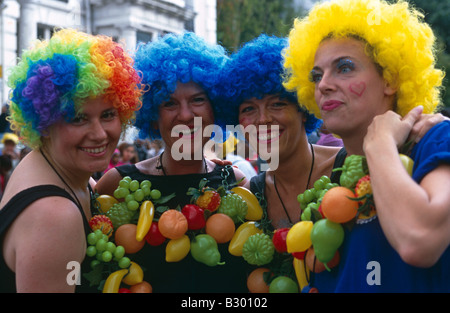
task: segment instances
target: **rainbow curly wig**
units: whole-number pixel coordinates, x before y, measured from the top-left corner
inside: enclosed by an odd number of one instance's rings
[[[392,86],[397,88],[396,111],[403,116],[414,107],[423,105],[425,113],[431,113],[435,111],[440,103],[440,90],[444,73],[440,70],[435,68],[435,37],[431,29],[423,20],[423,14],[409,6],[407,2],[400,0],[393,4],[378,0],[336,0],[315,5],[306,18],[296,20],[289,36],[289,46],[285,52],[285,64],[286,72],[284,86],[289,90],[296,91],[300,102],[311,112],[320,118],[320,112],[314,98],[315,85],[309,79],[309,74],[314,65],[315,54],[321,42],[326,38],[332,38],[353,37],[360,38],[367,43],[366,52],[377,65],[381,67],[383,78]]]
[[[142,88],[140,84],[141,79],[133,67],[133,60],[118,43],[113,42],[111,38],[104,36],[94,36],[71,29],[63,29],[54,33],[49,41],[39,41],[30,49],[23,52],[21,60],[10,72],[8,84],[11,89],[10,98],[10,120],[13,130],[17,132],[24,143],[32,148],[37,148],[42,145],[41,136],[45,134],[47,129],[55,123],[62,120],[68,121],[72,120],[82,107],[86,99],[102,96],[114,104],[117,109],[124,129],[133,122],[135,113],[141,106]]]
[[[160,133],[151,126],[152,122],[157,121],[159,114],[159,106],[165,101],[169,100],[170,95],[174,93],[178,82],[185,83],[192,81],[202,87],[211,100],[210,92],[218,82],[218,74],[222,69],[228,58],[224,49],[219,45],[211,45],[195,34],[190,32],[179,34],[168,34],[156,41],[138,45],[135,57],[135,68],[142,73],[143,79],[142,83],[150,87],[143,96],[143,105],[136,118],[135,126],[140,130],[139,135],[144,138],[148,136],[155,139],[160,138]],[[216,118],[217,107],[212,103]]]
[[[227,103],[227,106],[220,106],[231,112],[227,115],[228,117],[227,124],[238,125],[238,121],[239,107],[244,101],[252,98],[256,98],[260,99],[267,95],[272,95],[277,94],[293,103],[297,103],[297,97],[295,92],[289,92],[283,87],[282,82],[283,65],[282,62],[282,51],[286,47],[288,42],[286,38],[280,38],[263,34],[255,39],[245,44],[236,52],[232,56],[221,76],[221,82],[215,92],[222,102]],[[307,119],[305,123],[306,134],[309,134],[319,127],[322,122],[313,115],[305,111],[304,113]]]

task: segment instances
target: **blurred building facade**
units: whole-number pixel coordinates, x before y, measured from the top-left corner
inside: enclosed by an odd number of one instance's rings
[[[37,39],[49,39],[55,27],[74,28],[94,34],[104,34],[112,37],[117,41],[125,43],[128,50],[133,51],[138,42],[150,42],[167,33],[179,33],[186,30],[195,32],[209,42],[215,43],[217,39],[216,34],[216,1],[210,0],[0,0],[0,104],[6,103],[8,91],[6,85],[8,68],[15,65],[23,50],[29,47],[32,42]]]

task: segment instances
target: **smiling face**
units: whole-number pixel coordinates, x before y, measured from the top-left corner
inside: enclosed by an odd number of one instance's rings
[[[261,154],[261,147],[267,145],[267,151],[273,156],[275,152],[279,155],[279,152],[286,152],[291,151],[304,136],[304,129],[303,125],[304,120],[303,113],[299,112],[298,105],[290,101],[281,98],[277,95],[267,95],[261,99],[254,98],[244,101],[239,108],[239,123],[243,126],[246,131],[247,139],[251,146]],[[278,127],[278,131],[273,126]]]
[[[375,63],[365,53],[365,43],[352,37],[343,39],[327,39],[320,44],[315,56],[314,66],[309,77],[315,84],[315,100],[321,112],[322,118],[327,128],[332,132],[344,137],[354,134],[355,132],[364,133],[374,117],[393,108],[395,90],[386,83]]]
[[[159,116],[158,125],[162,138],[169,150],[176,141],[181,140],[185,141],[187,145],[181,145],[184,147],[190,147],[193,154],[195,150],[202,149],[204,145],[210,138],[203,136],[205,127],[214,123],[214,113],[210,101],[205,92],[199,85],[193,82],[188,83],[178,83],[175,92],[171,95],[169,100],[162,103],[159,108]],[[177,135],[172,137],[172,132]],[[187,153],[185,150],[179,152]]]
[[[75,171],[75,173],[91,173],[106,170],[119,139],[122,131],[122,127],[117,110],[113,107],[112,103],[105,101],[102,98],[88,99],[82,107],[82,112],[79,114],[70,122],[61,121],[50,127],[48,136],[43,137],[43,143],[48,149],[54,159],[65,168]]]

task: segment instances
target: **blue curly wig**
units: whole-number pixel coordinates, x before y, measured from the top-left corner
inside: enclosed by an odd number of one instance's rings
[[[219,45],[210,45],[191,31],[180,34],[168,34],[156,41],[138,45],[135,57],[135,68],[142,73],[142,83],[150,86],[142,98],[143,106],[137,114],[135,126],[139,129],[139,135],[143,138],[149,136],[154,139],[161,138],[160,133],[151,126],[152,122],[158,120],[160,104],[168,100],[171,94],[175,92],[177,82],[186,83],[192,81],[201,86],[209,97],[212,89],[218,82],[218,74],[226,63],[228,57],[224,48]],[[216,118],[217,114],[216,106],[211,101]]]
[[[283,66],[283,49],[287,47],[288,42],[286,38],[280,38],[263,34],[253,40],[245,44],[235,53],[231,57],[226,67],[222,72],[221,78],[221,82],[215,90],[213,98],[217,97],[217,101],[224,104],[217,106],[223,110],[219,114],[221,117],[226,119],[225,123],[235,125],[239,124],[238,120],[239,108],[240,104],[246,100],[254,97],[261,99],[267,95],[279,94],[281,98],[283,98],[298,104],[296,93],[286,91],[282,84]],[[318,128],[323,122],[310,113],[299,108],[305,115],[307,119],[305,123],[306,134],[309,134]]]

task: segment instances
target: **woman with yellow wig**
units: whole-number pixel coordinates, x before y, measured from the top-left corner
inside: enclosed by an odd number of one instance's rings
[[[366,155],[377,213],[372,219],[358,220],[351,231],[346,232],[344,242],[340,249],[341,260],[337,268],[314,276],[314,285],[322,292],[450,292],[450,192],[450,120],[439,123],[420,138],[409,138],[411,131],[422,126],[418,121],[421,112],[434,113],[440,103],[440,90],[444,73],[435,67],[435,38],[430,27],[422,21],[423,15],[402,0],[392,4],[378,0],[335,0],[316,5],[304,19],[297,20],[289,36],[289,47],[285,50],[286,88],[297,92],[299,102],[323,121],[328,129],[342,138],[348,155]],[[417,142],[409,156],[415,161],[412,177],[405,170],[398,155],[398,148],[411,141]]]
[[[76,277],[81,277],[79,270],[86,253],[86,237],[90,230],[88,221],[91,216],[92,182],[90,178],[94,172],[103,171],[108,165],[123,130],[132,123],[135,113],[141,106],[141,95],[140,78],[133,66],[133,60],[123,48],[109,37],[89,35],[75,30],[65,29],[56,32],[48,41],[38,42],[28,50],[23,52],[21,60],[10,72],[8,83],[11,89],[10,102],[12,129],[19,134],[20,140],[33,149],[16,167],[8,183],[0,205],[0,278],[0,292],[73,292],[79,283]],[[82,280],[76,291],[88,291],[89,284]]]

